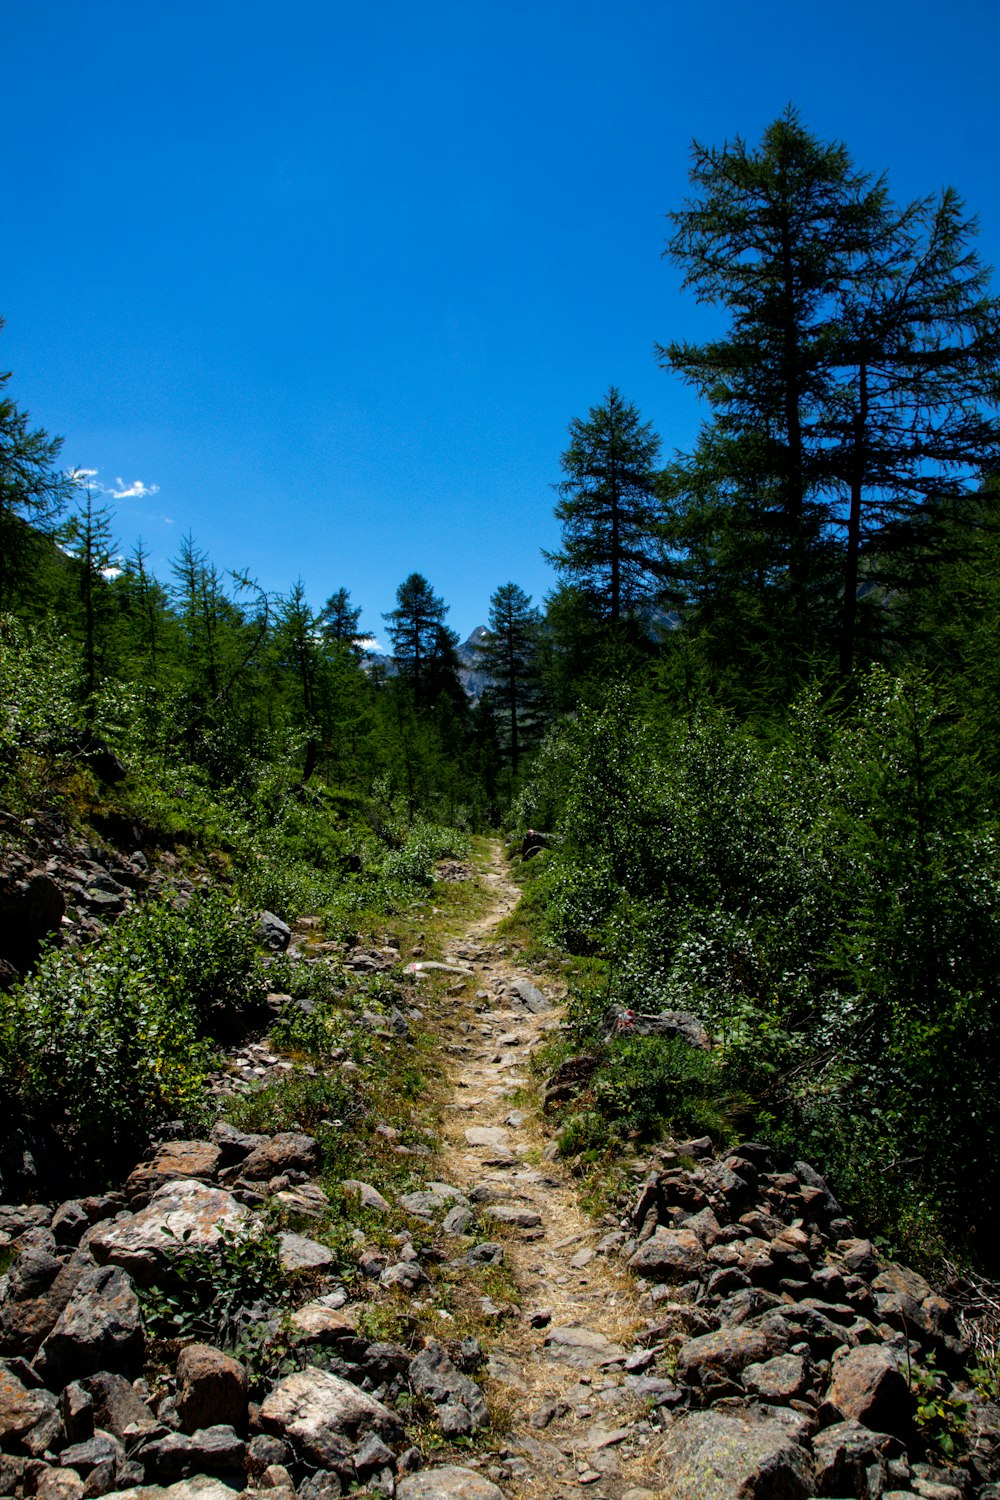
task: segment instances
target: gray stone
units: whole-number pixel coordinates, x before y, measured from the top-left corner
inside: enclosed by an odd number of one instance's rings
[[[618,1357],[624,1358],[626,1352],[599,1332],[578,1325],[556,1325],[548,1329],[544,1342],[544,1350],[547,1357],[586,1370]]]
[[[157,1427],[157,1423],[152,1413],[136,1393],[130,1382],[120,1375],[105,1370],[89,1376],[84,1385],[92,1403],[94,1426],[109,1432],[119,1440]]]
[[[224,1472],[242,1469],[247,1447],[231,1426],[218,1424],[191,1433],[175,1432],[143,1444],[140,1455],[147,1472],[157,1478],[168,1479],[206,1471]]]
[[[643,1243],[628,1262],[630,1268],[639,1275],[658,1282],[675,1280],[686,1281],[700,1274],[705,1266],[705,1253],[698,1235],[690,1229],[675,1230],[658,1227],[650,1238]]]
[[[363,1208],[382,1213],[391,1212],[391,1206],[381,1193],[371,1185],[363,1181],[355,1179],[343,1179],[340,1185],[343,1191],[350,1196],[357,1198]]]
[[[814,1457],[816,1490],[821,1495],[851,1494],[856,1495],[880,1494],[887,1480],[887,1461],[895,1444],[888,1434],[872,1431],[852,1419],[833,1425],[816,1434],[812,1441]],[[870,1477],[873,1469],[878,1482],[873,1488]]]
[[[144,1342],[138,1299],[131,1279],[119,1267],[103,1266],[86,1273],[80,1280],[34,1362],[49,1381],[54,1378],[61,1382],[100,1371],[132,1372],[141,1366]]]
[[[284,952],[288,947],[291,940],[291,929],[284,921],[269,911],[262,911],[258,919],[258,937],[263,946],[274,952]]]
[[[541,1227],[541,1216],[535,1211],[524,1207],[503,1205],[494,1205],[485,1210],[486,1216],[499,1223],[526,1229]]]
[[[424,1349],[409,1363],[409,1380],[412,1388],[432,1402],[437,1408],[443,1431],[448,1435],[457,1436],[464,1435],[484,1425],[489,1419],[488,1407],[479,1386],[454,1366],[443,1346],[437,1340],[431,1340]]]
[[[288,1441],[311,1462],[322,1468],[339,1468],[349,1459],[357,1442],[371,1431],[387,1442],[400,1441],[405,1435],[399,1419],[381,1403],[354,1385],[326,1371],[311,1368],[288,1375],[266,1397],[260,1409],[260,1424],[263,1429]]]
[[[406,1476],[397,1482],[394,1500],[504,1500],[503,1492],[487,1478],[473,1470],[447,1465],[424,1470],[416,1474]]]
[[[550,1009],[550,1003],[541,990],[530,981],[524,978],[517,978],[510,982],[510,989],[513,993],[530,1012],[538,1014]]]
[[[232,1487],[208,1475],[200,1474],[164,1487],[157,1485],[136,1487],[116,1493],[116,1500],[233,1500],[234,1492]]]
[[[687,1384],[700,1384],[710,1374],[734,1380],[748,1366],[762,1364],[781,1352],[782,1339],[770,1326],[753,1326],[727,1327],[689,1340],[682,1344],[677,1355],[677,1369],[679,1378]]]
[[[248,1232],[256,1220],[230,1193],[195,1180],[183,1180],[167,1183],[155,1192],[148,1206],[136,1213],[99,1228],[90,1240],[89,1247],[97,1262],[120,1266],[140,1281],[150,1281],[158,1268],[174,1255],[186,1250],[211,1250],[217,1246],[224,1233]]]
[[[460,1205],[456,1205],[450,1209],[443,1222],[445,1232],[455,1235],[465,1235],[471,1230],[474,1224],[474,1216],[470,1210]]]
[[[325,1270],[334,1264],[336,1259],[335,1254],[327,1247],[311,1239],[297,1234],[285,1233],[280,1236],[280,1259],[282,1267],[286,1272]]]
[[[239,1178],[254,1181],[259,1180],[266,1181],[290,1171],[315,1172],[320,1164],[320,1154],[318,1144],[314,1137],[298,1132],[281,1132],[258,1146],[244,1159],[239,1168]]]
[[[781,1422],[703,1411],[683,1414],[668,1431],[656,1480],[671,1500],[804,1500],[813,1493],[812,1464],[808,1453],[795,1441]]]
[[[9,1437],[18,1438],[44,1419],[58,1412],[57,1398],[48,1390],[27,1388],[11,1371],[0,1365],[0,1441]]]

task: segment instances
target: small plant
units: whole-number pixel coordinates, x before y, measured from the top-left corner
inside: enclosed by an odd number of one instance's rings
[[[185,1238],[164,1230],[177,1249],[168,1259],[160,1281],[141,1291],[140,1298],[145,1325],[152,1335],[163,1338],[205,1338],[229,1348],[237,1342],[248,1320],[258,1323],[291,1300],[291,1282],[280,1261],[280,1239],[274,1230],[264,1226],[253,1231],[222,1230],[217,1244],[210,1249],[190,1249]]]
[[[942,1374],[937,1370],[933,1354],[926,1354],[923,1364],[913,1364],[910,1368],[910,1385],[916,1400],[914,1420],[926,1444],[937,1451],[949,1462],[956,1458],[963,1443],[967,1425],[968,1403],[953,1393]]]

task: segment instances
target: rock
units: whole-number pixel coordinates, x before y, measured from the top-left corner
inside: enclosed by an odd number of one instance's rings
[[[322,1370],[311,1368],[288,1375],[271,1391],[262,1404],[259,1418],[262,1429],[291,1442],[311,1462],[322,1468],[341,1468],[357,1443],[371,1431],[389,1443],[402,1440],[404,1432],[398,1418],[381,1403],[349,1382]]]
[[[497,1222],[525,1229],[539,1227],[542,1222],[541,1217],[536,1211],[516,1206],[496,1205],[486,1209],[486,1215]]]
[[[474,1226],[474,1217],[471,1210],[460,1205],[456,1205],[449,1210],[443,1221],[443,1228],[445,1232],[454,1235],[467,1235]]]
[[[67,1246],[77,1244],[90,1223],[88,1214],[82,1202],[78,1200],[68,1200],[59,1206],[52,1218],[51,1229],[57,1244]]]
[[[504,1500],[503,1492],[487,1478],[473,1470],[447,1465],[424,1470],[416,1474],[408,1475],[396,1483],[395,1500]]]
[[[259,940],[263,946],[273,952],[284,952],[288,947],[291,940],[291,928],[271,911],[262,911],[258,919],[258,934]]]
[[[802,1396],[807,1388],[808,1378],[804,1360],[797,1355],[787,1354],[745,1367],[742,1373],[742,1385],[750,1393],[769,1403],[783,1405]]]
[[[183,1250],[208,1250],[217,1246],[223,1234],[250,1230],[254,1220],[250,1212],[229,1193],[193,1179],[167,1183],[153,1194],[150,1204],[139,1212],[100,1228],[90,1241],[89,1247],[96,1261],[121,1267],[142,1282],[151,1280],[157,1268]]]
[[[544,1341],[544,1350],[547,1357],[586,1370],[618,1357],[624,1358],[625,1351],[599,1332],[577,1325],[556,1325],[549,1328]]]
[[[224,1121],[217,1121],[211,1131],[212,1141],[220,1148],[222,1168],[229,1167],[243,1160],[255,1149],[266,1144],[270,1138],[265,1135],[247,1133]]]
[[[56,1256],[45,1249],[28,1246],[18,1256],[10,1273],[8,1295],[13,1300],[35,1299],[43,1295],[53,1283],[63,1267],[63,1262]]]
[[[318,1301],[313,1301],[302,1306],[291,1312],[290,1323],[298,1342],[307,1343],[337,1342],[355,1338],[357,1334],[356,1319],[349,1313],[331,1308]]]
[[[61,1467],[75,1469],[85,1480],[97,1470],[110,1466],[112,1473],[116,1474],[125,1461],[125,1452],[121,1443],[110,1434],[97,1431],[89,1440],[64,1448],[60,1454],[59,1461]]]
[[[905,1378],[891,1353],[882,1345],[860,1345],[835,1358],[826,1400],[845,1420],[853,1419],[876,1431],[900,1434],[905,1433],[910,1424],[914,1403]]]
[[[0,882],[0,953],[20,974],[24,974],[37,959],[42,941],[46,936],[59,933],[66,902],[58,885],[49,875],[34,870],[17,881],[6,879]]]
[[[47,1335],[55,1325],[80,1279],[94,1268],[94,1261],[88,1250],[77,1250],[62,1268],[43,1297],[10,1304],[0,1311],[0,1352],[6,1355],[33,1356]]]
[[[243,1161],[239,1170],[240,1177],[249,1180],[267,1180],[291,1171],[302,1171],[310,1174],[317,1170],[320,1164],[320,1155],[317,1141],[311,1136],[294,1132],[284,1132],[276,1135],[252,1151]]]
[[[144,1349],[144,1339],[138,1300],[131,1279],[118,1267],[102,1266],[84,1274],[38,1354],[35,1363],[48,1380],[55,1378],[61,1382],[100,1371],[135,1372],[141,1367]]]
[[[120,1440],[156,1427],[157,1423],[152,1413],[136,1393],[129,1381],[114,1373],[103,1371],[89,1377],[85,1383],[85,1388],[92,1402],[94,1426],[109,1432]]]
[[[190,1434],[183,1432],[173,1432],[144,1444],[141,1450],[141,1459],[147,1473],[159,1479],[169,1479],[206,1471],[223,1472],[242,1470],[247,1447],[230,1425],[216,1424]]]
[[[468,1145],[477,1148],[485,1148],[495,1151],[510,1153],[510,1137],[508,1129],[504,1127],[471,1127],[464,1130],[465,1139]]]
[[[200,1429],[221,1424],[241,1431],[245,1420],[247,1404],[247,1375],[244,1366],[231,1356],[208,1344],[196,1343],[183,1347],[176,1366],[177,1387],[176,1404],[183,1429],[188,1435]]]
[[[807,1452],[795,1442],[781,1422],[706,1411],[683,1414],[667,1432],[657,1479],[658,1487],[673,1500],[804,1500],[813,1493],[811,1460]]]
[[[408,1292],[414,1291],[427,1277],[417,1261],[401,1261],[385,1268],[381,1273],[379,1279],[380,1286],[384,1288],[399,1287]]]
[[[762,1364],[780,1352],[780,1339],[768,1328],[759,1325],[751,1327],[746,1326],[728,1327],[691,1339],[682,1344],[678,1352],[677,1367],[679,1380],[689,1384],[700,1384],[710,1372],[732,1380],[751,1364]]]
[[[409,1364],[409,1380],[412,1388],[432,1402],[437,1407],[443,1433],[454,1436],[467,1435],[485,1424],[489,1419],[488,1407],[479,1386],[454,1366],[443,1346],[437,1340],[432,1340]]]
[[[650,1280],[664,1282],[673,1280],[686,1281],[700,1274],[705,1267],[705,1253],[698,1235],[688,1228],[674,1230],[658,1227],[653,1234],[635,1253],[628,1262],[630,1269]]]
[[[297,1234],[285,1233],[280,1236],[280,1259],[282,1267],[286,1272],[325,1270],[336,1262],[335,1254],[327,1247],[318,1242]]]
[[[10,1437],[18,1438],[46,1418],[58,1413],[58,1403],[56,1397],[48,1390],[27,1388],[11,1371],[0,1365],[0,1442]]]
[[[852,1419],[833,1425],[816,1434],[812,1441],[814,1457],[816,1490],[819,1495],[857,1495],[882,1494],[887,1478],[887,1461],[895,1444],[893,1438],[884,1433],[872,1431]]]
[[[35,1494],[36,1500],[83,1500],[85,1493],[85,1484],[83,1478],[73,1470],[62,1468],[49,1468],[36,1483]]]
[[[151,1161],[135,1168],[126,1181],[125,1192],[130,1199],[150,1197],[164,1182],[187,1179],[212,1180],[218,1171],[222,1154],[218,1146],[206,1141],[174,1141],[161,1146]]]
[[[200,1474],[165,1487],[157,1485],[137,1487],[115,1493],[115,1500],[233,1500],[234,1494],[232,1487],[208,1475]]]
[[[521,1002],[527,1010],[535,1014],[542,1013],[550,1008],[550,1003],[540,989],[526,978],[517,978],[510,982],[510,989]]]
[[[354,1179],[346,1179],[341,1181],[340,1185],[343,1191],[349,1195],[358,1198],[362,1207],[377,1212],[386,1213],[391,1211],[391,1206],[381,1193],[368,1183]]]
[[[866,1280],[872,1280],[878,1273],[878,1263],[874,1247],[869,1240],[854,1238],[838,1241],[836,1248],[837,1252],[849,1273],[859,1276]]]

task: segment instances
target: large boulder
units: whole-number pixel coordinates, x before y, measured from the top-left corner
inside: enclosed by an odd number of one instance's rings
[[[887,1463],[897,1445],[892,1437],[882,1432],[873,1432],[854,1420],[834,1424],[815,1435],[812,1442],[814,1456],[816,1493],[823,1496],[882,1494],[887,1478]]]
[[[398,1418],[380,1402],[354,1385],[324,1370],[310,1368],[290,1374],[276,1386],[265,1399],[260,1409],[260,1424],[263,1429],[287,1441],[310,1463],[322,1468],[341,1468],[349,1461],[356,1443],[372,1432],[386,1442],[402,1441],[404,1430]]]
[[[58,1409],[57,1398],[47,1390],[27,1387],[10,1371],[0,1364],[0,1443],[9,1438],[19,1438],[42,1421],[54,1415]]]
[[[141,1282],[148,1282],[172,1256],[186,1250],[211,1250],[217,1246],[225,1233],[249,1231],[257,1221],[230,1193],[195,1180],[167,1182],[154,1193],[148,1206],[137,1213],[118,1219],[99,1229],[89,1242],[90,1251],[99,1263],[119,1265]]]
[[[783,1422],[706,1411],[686,1413],[668,1431],[656,1488],[673,1500],[804,1500],[813,1493],[812,1459]]]
[[[115,1500],[233,1500],[234,1492],[232,1487],[208,1475],[200,1474],[166,1486],[153,1485],[137,1487],[115,1493]]]
[[[881,1345],[860,1345],[841,1354],[834,1359],[827,1396],[828,1403],[846,1420],[854,1420],[873,1430],[891,1433],[905,1433],[911,1421],[914,1404],[906,1379],[890,1351]]]
[[[247,1374],[244,1366],[231,1356],[208,1344],[196,1343],[183,1347],[177,1362],[177,1408],[184,1431],[190,1434],[200,1429],[222,1424],[240,1430],[244,1425],[247,1408]]]
[[[56,1323],[80,1280],[94,1268],[94,1261],[88,1250],[77,1250],[62,1268],[44,1294],[19,1301],[12,1301],[0,1311],[0,1354],[32,1357]]]
[[[144,1338],[138,1300],[132,1281],[120,1268],[105,1266],[87,1272],[81,1279],[35,1359],[35,1364],[50,1382],[53,1378],[63,1382],[102,1371],[138,1373],[144,1353]]]
[[[676,1230],[659,1227],[639,1248],[629,1260],[629,1267],[639,1275],[658,1282],[689,1280],[699,1275],[705,1268],[705,1252],[698,1234],[686,1228]]]
[[[220,1147],[210,1142],[196,1140],[171,1141],[159,1148],[150,1162],[141,1164],[132,1171],[125,1185],[125,1192],[131,1200],[138,1198],[147,1199],[167,1182],[192,1179],[212,1181],[217,1173],[222,1155]]]

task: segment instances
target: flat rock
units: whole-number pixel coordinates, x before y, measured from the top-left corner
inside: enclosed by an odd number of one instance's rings
[[[312,1342],[335,1341],[358,1336],[356,1318],[349,1312],[331,1308],[319,1302],[310,1302],[294,1310],[290,1317],[291,1326],[300,1342]]]
[[[137,1487],[115,1493],[115,1500],[233,1500],[234,1494],[232,1487],[207,1475],[197,1475],[163,1487],[158,1485]]]
[[[676,1500],[806,1500],[813,1492],[812,1461],[779,1420],[749,1420],[735,1415],[701,1411],[684,1414],[668,1429],[657,1477],[658,1490]]]
[[[424,1470],[416,1474],[406,1476],[397,1482],[395,1492],[396,1500],[504,1500],[503,1492],[492,1482],[473,1470],[447,1465]]]
[[[510,1152],[510,1136],[507,1128],[499,1126],[494,1127],[470,1127],[465,1129],[464,1133],[467,1144],[477,1148],[485,1148],[498,1151]]]
[[[524,978],[516,978],[510,984],[510,989],[530,1012],[537,1014],[541,1013],[550,1008],[550,1003],[541,990],[530,981]]]
[[[249,1230],[255,1217],[229,1193],[193,1179],[167,1183],[155,1192],[148,1206],[135,1214],[102,1226],[90,1240],[89,1249],[98,1263],[118,1265],[142,1282],[149,1280],[158,1267],[174,1255],[185,1250],[210,1250],[218,1244],[223,1233]]]
[[[360,1439],[372,1431],[385,1442],[401,1441],[405,1433],[398,1418],[381,1403],[355,1385],[326,1371],[311,1368],[290,1374],[276,1386],[265,1399],[260,1409],[260,1424],[263,1429],[291,1442],[312,1463],[321,1468],[335,1468],[345,1462]]]
[[[543,1347],[547,1357],[583,1369],[590,1369],[605,1361],[624,1356],[625,1351],[599,1332],[577,1325],[556,1325],[547,1330]]]
[[[194,1140],[169,1142],[160,1147],[150,1162],[141,1164],[133,1170],[125,1184],[125,1192],[130,1199],[142,1196],[148,1197],[166,1182],[186,1179],[213,1180],[217,1172],[222,1156],[220,1147],[210,1142]]]
[[[336,1257],[328,1247],[304,1236],[291,1233],[285,1233],[280,1235],[279,1246],[279,1254],[282,1267],[287,1272],[325,1269],[334,1264]]]
[[[540,1226],[542,1222],[541,1217],[536,1211],[523,1207],[508,1205],[494,1205],[485,1210],[486,1216],[500,1223],[522,1228],[535,1228]]]

